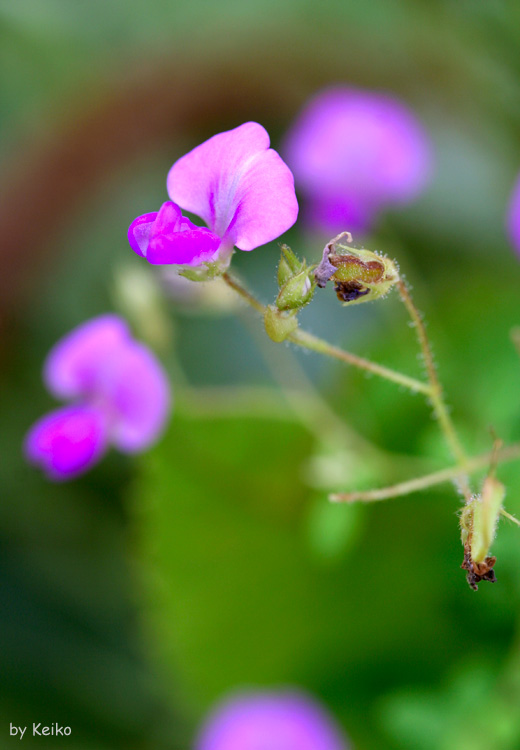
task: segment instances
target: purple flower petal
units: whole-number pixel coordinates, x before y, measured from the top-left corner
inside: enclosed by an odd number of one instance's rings
[[[172,264],[197,266],[205,262],[210,262],[216,259],[218,249],[221,243],[220,238],[204,227],[198,227],[183,216],[181,211],[175,203],[167,201],[162,206],[159,212],[146,214],[135,219],[130,226],[128,232],[129,241],[133,250],[154,265]]]
[[[146,251],[147,251],[154,223],[158,215],[158,212],[152,212],[137,217],[130,225],[128,231],[128,238],[131,248],[139,255],[146,258]]]
[[[170,409],[170,387],[164,371],[155,356],[143,345],[133,342],[118,352],[117,356],[107,361],[104,372],[103,391],[105,412],[110,415],[110,441],[123,452],[133,453],[143,450],[153,443],[159,436],[163,428]]]
[[[254,693],[235,696],[217,708],[207,721],[195,744],[195,750],[345,750],[347,746],[338,728],[321,707],[302,694],[286,692],[287,693]]]
[[[362,199],[359,195],[351,194],[345,190],[341,195],[334,193],[329,195],[325,190],[318,195],[309,196],[307,211],[307,218],[311,226],[320,227],[330,227],[334,233],[336,227],[348,227],[348,231],[354,234],[365,234],[372,225],[379,206],[374,204],[367,198]]]
[[[24,449],[27,457],[30,462],[41,467],[50,479],[57,481],[70,479],[88,470],[101,458],[107,447],[107,428],[105,416],[99,409],[83,406],[68,406],[50,413],[39,420],[30,430],[26,438]]]
[[[194,149],[175,163],[168,174],[167,187],[170,198],[186,210],[201,216],[212,231],[222,239],[222,249],[229,249],[235,245],[241,250],[251,250],[276,238],[292,226],[297,219],[298,207],[294,190],[294,181],[290,170],[275,151],[269,148],[269,137],[263,126],[250,121],[230,131],[216,135]]]
[[[131,338],[128,327],[123,319],[113,314],[107,314],[95,318],[79,326],[58,342],[50,352],[44,366],[44,379],[49,391],[59,398],[66,399],[96,397],[99,392],[103,369],[107,360],[117,356],[119,350],[126,347]]]
[[[425,186],[431,172],[431,150],[428,137],[414,115],[398,100],[387,95],[344,87],[339,87],[319,93],[306,107],[287,137],[285,152],[298,184],[312,202],[317,199],[323,203],[325,197],[338,205],[342,202],[366,206],[366,214],[375,217],[377,211],[393,203],[405,203],[416,197]],[[347,223],[324,222],[324,229],[333,232],[352,228]],[[348,211],[344,217],[337,217],[343,222],[348,220]]]

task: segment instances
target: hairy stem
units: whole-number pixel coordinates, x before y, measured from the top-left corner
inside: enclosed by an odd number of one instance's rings
[[[344,362],[353,366],[402,386],[414,392],[421,392],[431,397],[432,393],[430,388],[427,384],[396,371],[373,362],[334,346],[327,342],[305,331],[298,329],[289,335],[288,340],[300,346],[326,355]]]
[[[407,495],[447,482],[456,481],[460,476],[461,468],[459,464],[442,470],[384,488],[371,490],[337,494],[331,495],[329,499],[334,502],[376,502]],[[465,471],[470,474],[487,467],[492,460],[496,459],[497,464],[520,459],[520,443],[516,443],[496,451],[491,451],[476,457],[466,459]],[[510,517],[505,511],[503,515]]]
[[[229,287],[239,294],[239,296],[258,312],[264,315],[266,307],[248,291],[242,285],[239,281],[228,273],[226,271],[222,276],[223,280],[227,283]]]
[[[468,460],[458,436],[444,399],[442,387],[439,380],[424,322],[413,301],[407,285],[400,278],[397,284],[401,299],[407,310],[414,325],[424,361],[430,386],[430,391],[429,395],[433,409],[451,453],[458,463],[459,467],[458,475],[461,483],[460,487],[466,499],[470,500],[471,494],[468,482],[463,475],[468,473]]]

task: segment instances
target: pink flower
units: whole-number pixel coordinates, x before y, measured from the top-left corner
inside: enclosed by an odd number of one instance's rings
[[[146,214],[136,218],[129,227],[128,236],[132,249],[153,264],[171,264],[196,267],[206,263],[228,264],[234,247],[247,252],[276,238],[292,226],[296,220],[298,211],[292,174],[278,154],[271,148],[268,134],[261,125],[250,121],[230,131],[217,134],[182,157],[171,167],[167,180],[167,190],[171,200],[163,204],[159,212]],[[198,227],[182,215],[181,208],[201,217],[209,227]]]
[[[310,223],[332,236],[342,231],[365,231],[371,227],[380,212],[393,204],[404,204],[414,199],[426,185],[430,174],[431,158],[429,138],[411,111],[399,100],[388,95],[346,87],[337,87],[321,92],[308,103],[288,134],[284,150],[287,161],[294,173],[297,185],[306,197]]]
[[[310,698],[298,692],[260,692],[238,694],[217,707],[206,721],[195,743],[195,750],[346,750],[347,746],[342,734],[330,716]]]
[[[48,355],[44,368],[44,380],[50,392],[56,397],[73,403],[50,413],[39,420],[30,430],[25,441],[25,452],[29,461],[41,467],[52,480],[69,479],[91,468],[103,455],[110,444],[126,453],[141,452],[155,441],[163,428],[170,407],[170,390],[167,378],[155,356],[143,345],[133,339],[125,322],[116,315],[102,315],[81,325],[58,342]]]

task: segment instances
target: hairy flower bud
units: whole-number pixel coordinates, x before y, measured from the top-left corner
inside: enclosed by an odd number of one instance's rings
[[[315,278],[317,285],[324,288],[329,280],[335,281],[335,290],[338,297],[344,304],[350,304],[370,301],[385,296],[399,279],[399,275],[395,263],[386,257],[362,248],[357,248],[351,245],[352,237],[349,232],[343,232],[327,244],[323,252],[322,260],[315,271]]]
[[[316,284],[312,276],[312,269],[308,269],[305,261],[300,261],[291,248],[286,245],[281,245],[281,257],[278,269],[278,282],[280,291],[276,300],[276,305],[280,311],[298,310],[307,304],[313,296]]]
[[[309,277],[309,270],[305,268],[299,273],[288,280],[281,289],[276,301],[276,304],[279,310],[296,310],[307,304],[313,296],[315,284]]]

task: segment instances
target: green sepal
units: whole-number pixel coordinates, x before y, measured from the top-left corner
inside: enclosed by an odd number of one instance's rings
[[[185,265],[176,267],[178,274],[192,281],[210,281],[221,276],[227,271],[230,265],[234,250],[232,249],[220,254],[217,260],[210,262],[206,262],[198,266],[193,266]]]
[[[495,535],[496,526],[505,495],[505,486],[492,476],[488,476],[484,482],[481,495],[473,501],[472,535],[471,544],[471,558],[476,563],[483,562],[487,556]]]
[[[273,305],[269,305],[266,309],[264,317],[264,323],[266,332],[271,339],[278,343],[283,342],[299,326],[295,312],[283,312],[279,310]]]

